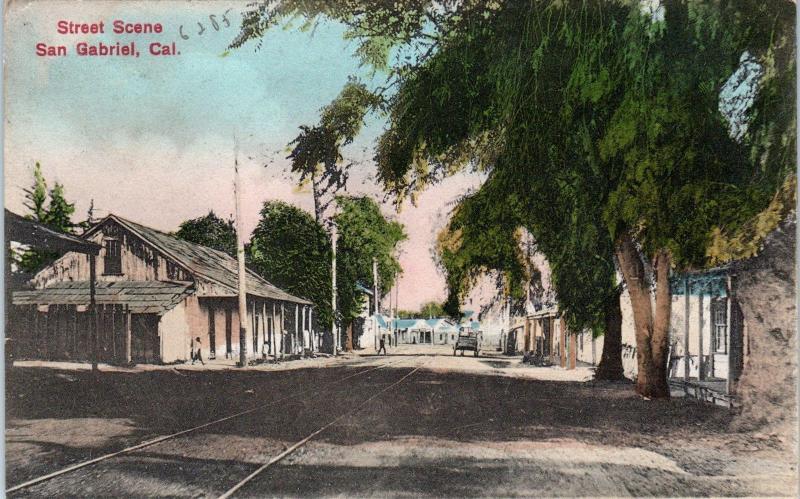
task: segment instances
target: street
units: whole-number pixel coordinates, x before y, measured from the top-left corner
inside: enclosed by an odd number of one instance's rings
[[[90,371],[44,367],[15,367],[9,373],[7,395],[7,487],[15,485],[102,455],[248,410],[245,414],[92,464],[8,494],[38,497],[145,496],[220,497],[277,455],[287,454],[235,490],[233,497],[284,496],[466,496],[793,495],[796,470],[788,464],[777,437],[730,432],[731,411],[692,400],[646,401],[634,395],[631,384],[590,382],[588,369],[533,368],[521,365],[518,358],[495,355],[453,357],[450,347],[406,347],[389,350],[390,356],[350,355],[322,367],[206,370],[178,366],[159,369],[102,371],[96,381]]]

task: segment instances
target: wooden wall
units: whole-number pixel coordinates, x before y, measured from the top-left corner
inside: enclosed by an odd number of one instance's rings
[[[107,220],[103,226],[89,238],[94,242],[103,245],[106,237],[118,238],[121,242],[122,275],[106,275],[104,267],[105,247],[101,250],[96,260],[98,281],[115,281],[119,280],[140,281],[160,280],[193,281],[192,276],[181,267],[172,261],[134,234],[128,231],[112,220]],[[43,288],[55,282],[68,281],[89,281],[89,261],[87,255],[70,252],[35,275],[33,281],[35,288]]]
[[[34,305],[28,306],[15,306],[9,321],[9,334],[16,359],[28,359],[81,362],[91,362],[92,356],[91,314],[87,311],[79,311],[75,305],[50,305],[46,309],[41,309]],[[126,311],[122,305],[97,305],[98,361],[105,363],[126,363]],[[132,322],[134,341],[132,346],[134,350],[147,348],[154,352],[146,360],[151,362],[159,360],[156,325],[159,319],[152,314],[133,314]],[[133,357],[137,357],[139,351],[133,351]]]

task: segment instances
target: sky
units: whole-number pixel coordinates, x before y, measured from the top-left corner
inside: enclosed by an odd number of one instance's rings
[[[335,97],[350,75],[357,75],[369,84],[378,84],[382,75],[372,75],[351,55],[355,47],[342,39],[343,28],[333,23],[321,24],[313,33],[279,29],[269,32],[258,51],[254,43],[226,53],[226,48],[236,34],[245,2],[73,2],[44,0],[11,2],[6,11],[5,207],[23,213],[24,189],[32,183],[32,168],[38,160],[49,183],[62,182],[68,199],[76,203],[76,219],[83,219],[92,199],[98,216],[113,213],[167,232],[176,229],[181,221],[206,214],[210,209],[225,217],[234,212],[233,181],[234,135],[238,138],[243,187],[242,217],[247,234],[256,226],[259,208],[267,200],[284,200],[312,212],[313,202],[310,190],[297,188],[297,178],[288,173],[286,145],[298,134],[298,125],[316,123],[319,109]],[[406,203],[398,214],[375,182],[371,150],[384,125],[380,117],[372,116],[361,134],[345,155],[360,162],[348,183],[348,193],[369,195],[383,204],[384,214],[405,224],[409,237],[400,248],[400,260],[404,270],[398,292],[400,308],[412,309],[429,300],[445,299],[444,279],[433,260],[435,233],[445,225],[449,202],[481,184],[482,177],[473,173],[455,176],[421,194],[416,207]],[[76,54],[76,43],[126,44],[134,41],[140,57],[83,57]],[[161,34],[112,34],[112,21],[162,24]],[[104,23],[105,34],[58,34],[57,22]],[[180,56],[150,56],[147,47],[155,41],[169,46],[174,41]],[[67,47],[67,57],[42,57],[35,54],[38,44]],[[213,30],[209,17],[214,14],[220,31]],[[229,9],[230,28],[222,20],[222,14]]]

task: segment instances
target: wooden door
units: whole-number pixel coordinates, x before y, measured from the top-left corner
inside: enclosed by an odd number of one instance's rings
[[[160,362],[160,345],[158,333],[158,327],[159,317],[154,314],[132,314],[131,334],[132,352],[131,350],[132,361],[138,363],[156,363]]]
[[[216,337],[215,310],[213,306],[209,305],[208,308],[208,325],[209,347],[209,359],[216,359]]]
[[[226,346],[226,358],[232,356],[232,310],[229,308],[225,308],[225,324]]]

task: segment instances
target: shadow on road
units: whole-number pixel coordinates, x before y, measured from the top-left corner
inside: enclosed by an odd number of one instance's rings
[[[224,441],[236,448],[247,448],[242,442],[253,442],[255,462],[268,456],[263,449],[274,444],[277,450],[302,438],[334,418],[357,408],[363,401],[408,373],[410,368],[385,368],[336,384],[322,385],[364,368],[338,367],[275,372],[221,371],[114,373],[68,372],[37,368],[12,369],[7,380],[6,400],[9,450],[36,447],[29,457],[10,461],[6,472],[9,485],[80,460],[136,443],[152,436],[174,432],[258,405],[275,404],[250,416],[228,421],[175,441],[175,446],[187,445],[196,450],[177,454],[212,453]],[[412,438],[462,443],[575,441],[590,445],[660,448],[672,439],[687,441],[725,435],[731,416],[728,410],[683,399],[646,401],[634,395],[631,384],[545,381],[421,370],[386,394],[313,439],[320,444],[347,447]],[[435,495],[478,495],[498,488],[483,489],[480,483],[506,483],[524,488],[503,463],[479,460],[461,463],[444,461],[421,467],[410,463],[399,468],[331,466],[282,468],[281,483],[271,482],[263,491],[268,494],[365,494],[374,489],[360,487],[361,481],[377,480],[389,494],[423,492],[411,480],[425,483],[425,493]],[[125,418],[134,429],[129,435],[110,435],[103,445],[88,446],[78,438],[56,444],[32,433],[26,422],[53,418],[67,425],[76,418],[95,418],[98,427],[86,431],[102,431],[103,420]],[[110,464],[131,473],[146,474],[151,472],[170,482],[183,479],[183,471],[169,472],[169,466],[184,466],[163,457],[152,470],[131,457]],[[541,470],[541,475],[526,473],[526,480],[564,480],[580,469],[562,475],[552,464],[530,462],[526,466]],[[642,493],[670,496],[677,477],[667,477],[664,488],[648,489]],[[315,393],[275,403],[312,386],[322,387]],[[218,473],[234,460],[242,470],[251,466],[240,458],[225,460]],[[206,463],[188,463],[194,474],[201,472]],[[493,367],[507,367],[507,361],[483,360]],[[724,493],[724,489],[704,488],[704,493]],[[160,445],[143,451],[158,454]],[[694,495],[689,483],[681,492]],[[321,490],[324,476],[330,489]]]

